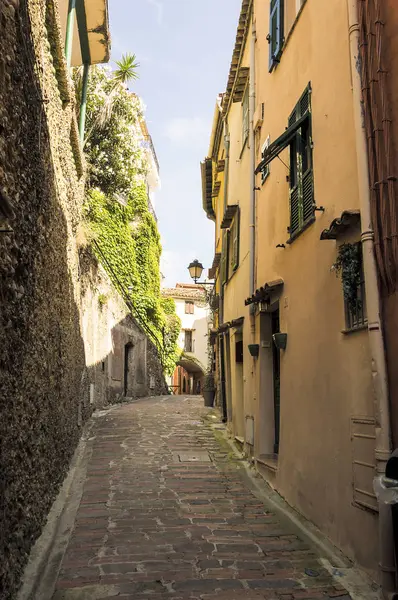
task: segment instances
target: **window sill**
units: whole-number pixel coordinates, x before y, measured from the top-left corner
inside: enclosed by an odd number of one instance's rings
[[[314,223],[316,219],[315,215],[309,219],[301,228],[301,229],[296,232],[288,239],[286,243],[290,245],[291,244],[303,233]]]
[[[341,333],[345,335],[349,335],[357,332],[366,330],[368,329],[368,325],[367,323],[363,325],[361,325],[361,326],[342,330]]]
[[[261,455],[255,458],[256,462],[257,462],[266,467],[272,471],[276,473],[278,470],[278,455],[274,454],[270,454],[272,455]]]

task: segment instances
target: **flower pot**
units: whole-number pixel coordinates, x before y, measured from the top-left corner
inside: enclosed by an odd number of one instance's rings
[[[272,336],[273,338],[274,343],[277,348],[281,350],[286,350],[287,344],[287,334],[285,333],[277,333]]]
[[[259,344],[249,344],[248,347],[250,353],[252,357],[257,358],[258,358],[259,354]]]
[[[215,391],[215,389],[211,389],[213,390],[204,390],[203,392],[204,402],[204,406],[209,407],[213,407],[214,403]]]

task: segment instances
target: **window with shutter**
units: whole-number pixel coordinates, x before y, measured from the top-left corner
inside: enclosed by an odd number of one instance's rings
[[[193,332],[190,330],[185,330],[184,349],[185,352],[193,352]]]
[[[309,85],[296,105],[289,118],[288,123],[289,127],[307,115],[301,124],[290,144],[290,223],[289,232],[291,241],[315,219],[315,213],[312,155],[311,124],[311,104],[310,99],[311,89]]]
[[[261,181],[263,185],[270,173],[270,165],[268,162],[268,164],[261,168]],[[261,151],[261,155],[263,159],[265,150],[270,147],[270,136],[268,136],[262,147]]]
[[[230,269],[229,276],[238,268],[239,264],[239,248],[240,220],[239,209],[238,209],[233,220],[230,230],[229,235],[230,244],[229,259],[229,265]]]
[[[220,269],[221,284],[226,283],[228,276],[228,231],[223,231],[221,260]]]
[[[185,314],[194,314],[194,302],[190,301],[185,301]]]
[[[270,5],[270,29],[268,37],[269,47],[269,71],[271,72],[280,59],[284,38],[284,0],[271,0]]]
[[[244,145],[247,139],[249,132],[249,85],[247,84],[244,94],[242,104],[242,146]]]

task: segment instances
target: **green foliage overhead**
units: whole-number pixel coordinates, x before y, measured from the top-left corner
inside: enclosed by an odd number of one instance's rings
[[[157,224],[149,209],[145,177],[148,167],[145,153],[141,146],[140,121],[143,117],[143,109],[139,98],[127,90],[123,77],[114,78],[104,69],[95,66],[91,72],[88,94],[87,111],[87,134],[84,148],[89,166],[85,211],[86,218],[92,230],[95,243],[93,248],[111,278],[117,280],[127,292],[132,304],[134,315],[156,344],[160,352],[164,368],[167,373],[172,373],[179,356],[177,341],[180,329],[180,321],[176,315],[174,300],[161,298],[160,289],[160,266],[161,245]],[[126,71],[136,70],[135,56],[124,58]],[[79,73],[74,73],[77,94],[79,89]]]

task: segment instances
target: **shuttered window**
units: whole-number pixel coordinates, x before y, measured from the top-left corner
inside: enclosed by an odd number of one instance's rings
[[[247,84],[244,94],[242,104],[242,146],[244,145],[248,136],[249,132],[249,85]]]
[[[270,29],[268,37],[269,47],[269,71],[272,71],[276,64],[279,62],[284,40],[284,0],[271,0],[270,5]]]
[[[220,268],[220,275],[222,284],[226,283],[228,276],[228,232],[223,230],[222,244],[222,248]]]
[[[263,185],[270,173],[270,164],[268,163],[261,168],[261,181]],[[263,159],[264,157],[264,152],[269,148],[270,144],[270,136],[268,136],[262,147],[261,151],[261,155]]]
[[[289,117],[288,126],[291,127],[299,120],[306,116],[299,127],[290,143],[290,224],[289,231],[291,240],[315,219],[314,204],[314,194],[311,133],[311,109],[310,98],[311,90],[309,85]]]
[[[235,215],[230,229],[229,236],[229,245],[230,243],[229,256],[230,261],[229,264],[229,277],[238,268],[239,264],[239,255],[240,217],[239,208]]]
[[[192,301],[185,301],[185,314],[194,314],[194,302]]]

